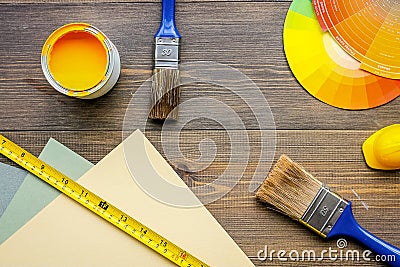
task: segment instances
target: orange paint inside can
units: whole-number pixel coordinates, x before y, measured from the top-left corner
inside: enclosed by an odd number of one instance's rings
[[[71,90],[80,91],[86,90],[94,87],[100,83],[105,78],[108,62],[108,58],[107,49],[99,38],[88,31],[70,31],[59,37],[54,43],[48,55],[48,64],[49,70],[54,79],[62,86]]]
[[[52,87],[62,94],[72,97],[83,99],[91,99],[99,97],[105,94],[111,90],[118,80],[121,68],[119,54],[117,48],[105,34],[95,27],[86,23],[79,22],[64,25],[52,32],[43,45],[41,57],[41,64],[44,75]]]

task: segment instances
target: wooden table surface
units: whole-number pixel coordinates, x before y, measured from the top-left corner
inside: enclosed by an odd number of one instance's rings
[[[0,106],[0,129],[2,133],[35,154],[39,153],[49,138],[53,137],[94,163],[96,163],[121,142],[124,116],[133,93],[151,76],[153,35],[158,27],[161,11],[160,1],[152,0],[140,1],[74,0],[33,3],[22,0],[2,0],[0,6]],[[276,145],[275,160],[284,152],[348,199],[353,200],[355,215],[361,224],[380,237],[400,247],[400,189],[399,172],[388,172],[372,170],[366,166],[361,150],[362,143],[373,132],[385,126],[399,122],[400,98],[381,107],[363,111],[346,111],[328,106],[309,95],[297,82],[290,71],[283,50],[282,39],[283,23],[291,1],[203,0],[177,0],[177,24],[183,37],[181,56],[182,62],[212,61],[233,67],[245,74],[258,86],[270,105],[276,125]],[[231,192],[222,198],[206,206],[256,266],[308,266],[312,265],[331,266],[381,266],[376,262],[333,261],[325,259],[317,263],[270,260],[260,261],[256,253],[267,245],[270,250],[294,250],[315,249],[317,253],[330,247],[337,249],[336,240],[326,241],[286,217],[266,208],[247,189],[258,160],[256,151],[260,150],[259,133],[274,130],[259,125],[232,93],[209,84],[186,86],[182,89],[182,101],[201,96],[212,97],[230,105],[243,121],[250,141],[252,153],[244,175]],[[58,93],[48,84],[41,70],[40,59],[42,45],[52,31],[64,23],[83,21],[93,24],[108,35],[120,52],[122,68],[119,82],[110,93],[98,99],[87,101],[69,98]],[[200,118],[186,125],[181,134],[180,144],[187,157],[199,157],[198,143],[204,138],[212,138],[218,146],[217,160],[206,170],[198,173],[178,172],[185,180],[218,177],[227,166],[230,156],[229,138],[221,126],[209,120]],[[148,122],[145,134],[161,153],[160,125]],[[348,249],[356,249],[362,252],[363,248],[348,239]],[[357,192],[359,200],[353,192]]]

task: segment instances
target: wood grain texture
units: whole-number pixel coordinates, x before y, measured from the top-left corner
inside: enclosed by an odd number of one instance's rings
[[[75,4],[98,3],[130,3],[134,2],[145,3],[156,3],[160,4],[162,0],[139,0],[135,1],[123,0],[42,0],[38,1],[28,0],[0,0],[0,4],[35,4],[39,3],[44,4]],[[180,4],[185,3],[194,3],[201,2],[199,3],[214,2],[250,2],[254,3],[261,2],[291,2],[291,0],[176,0],[178,8]]]
[[[341,131],[277,131],[276,136],[277,140],[275,160],[284,153],[303,165],[303,167],[344,197],[354,202],[354,213],[360,224],[372,232],[395,245],[400,246],[400,224],[390,223],[397,221],[400,210],[400,187],[399,172],[387,172],[370,170],[365,164],[360,149],[361,142],[373,132],[369,131],[350,131],[345,133]],[[323,249],[337,249],[336,240],[325,241],[296,222],[270,209],[255,199],[254,194],[247,189],[259,160],[260,143],[256,140],[260,131],[247,131],[251,148],[251,153],[247,166],[246,172],[232,191],[220,199],[206,206],[209,210],[257,266],[292,266],[293,262],[282,262],[275,257],[271,260],[261,261],[257,259],[257,252],[267,246],[272,250],[300,251],[314,249],[319,256]],[[83,156],[95,163],[122,141],[122,133],[118,131],[41,131],[37,132],[4,132],[5,135],[37,155],[51,136],[60,141]],[[208,168],[195,172],[188,172],[172,165],[184,181],[194,186],[203,179],[217,179],[230,164],[229,137],[225,131],[189,131],[181,132],[180,139],[181,150],[188,159],[195,160],[199,155],[198,143],[206,138],[214,140],[218,148],[217,156]],[[149,130],[144,133],[160,152],[165,156],[162,145],[160,131]],[[326,266],[356,266],[360,263],[352,261],[340,263],[327,259],[319,264]],[[349,239],[347,250],[358,250],[361,254],[364,249]],[[362,262],[368,266],[381,266],[374,263]],[[310,266],[303,262],[298,266]],[[362,201],[368,206],[368,210],[363,206]],[[360,198],[355,197],[354,190]],[[8,162],[2,158],[1,162]]]
[[[0,130],[13,130],[16,124],[21,125],[21,130],[39,130],[45,127],[52,130],[112,130],[121,128],[125,112],[133,93],[151,76],[152,64],[152,47],[153,33],[157,30],[160,14],[159,6],[154,3],[91,3],[83,5],[69,4],[36,4],[0,5],[2,37],[0,41],[1,74],[0,93],[0,104],[13,103],[7,113],[0,116]],[[229,2],[207,3],[183,3],[180,8],[178,23],[183,38],[181,58],[183,63],[212,60],[236,68],[254,81],[269,103],[278,129],[354,129],[363,130],[376,129],[395,122],[396,115],[399,111],[400,99],[376,109],[363,111],[347,111],[331,107],[315,99],[302,89],[292,75],[287,65],[282,46],[282,32],[285,15],[289,6],[288,2],[274,3],[268,2],[246,3],[233,3]],[[41,48],[48,35],[56,28],[63,24],[72,21],[86,21],[103,30],[118,48],[121,55],[122,69],[120,79],[115,88],[107,95],[96,100],[84,101],[69,98],[59,94],[46,82],[40,67],[40,54]],[[182,102],[200,96],[215,98],[229,105],[244,121],[248,129],[256,129],[260,128],[251,116],[251,112],[236,95],[227,89],[209,84],[196,84],[182,86]],[[213,129],[219,128],[203,120],[198,120],[187,127],[194,129],[200,128]],[[52,116],[47,116],[50,111]]]
[[[400,213],[400,187],[399,172],[387,172],[371,170],[365,164],[361,151],[362,142],[377,129],[398,122],[400,99],[375,109],[363,111],[347,111],[331,107],[310,96],[296,81],[288,68],[282,45],[283,22],[291,1],[226,1],[178,0],[177,23],[183,39],[181,54],[182,64],[210,60],[233,67],[249,77],[257,86],[268,102],[276,124],[259,125],[249,105],[228,89],[204,82],[182,86],[182,103],[200,97],[209,97],[224,103],[233,109],[245,126],[245,132],[232,120],[222,125],[205,118],[197,118],[186,125],[179,138],[182,154],[193,161],[200,157],[199,143],[206,138],[214,140],[218,154],[207,169],[195,171],[198,165],[179,162],[175,169],[185,182],[194,186],[217,178],[229,166],[232,144],[228,134],[244,134],[249,137],[250,156],[248,161],[233,163],[238,170],[245,164],[245,173],[233,190],[219,200],[207,205],[210,211],[257,266],[383,266],[374,262],[334,261],[324,260],[318,263],[282,261],[276,259],[263,261],[257,260],[257,252],[267,246],[273,250],[314,249],[318,253],[330,247],[336,249],[336,240],[325,241],[291,220],[258,202],[248,187],[259,162],[261,145],[259,136],[265,132],[273,145],[276,127],[276,142],[275,161],[283,152],[302,164],[306,169],[345,197],[354,201],[355,216],[367,229],[395,245],[400,246],[400,225],[396,223]],[[129,128],[140,119],[134,114],[146,111],[148,99],[139,97],[139,105],[130,106],[132,97],[152,74],[152,37],[158,27],[160,15],[160,2],[153,0],[132,2],[100,0],[34,1],[2,0],[0,6],[0,27],[2,35],[0,39],[0,106],[0,132],[33,153],[37,155],[51,136],[94,163],[98,162],[123,140],[123,122]],[[59,26],[72,21],[86,21],[101,29],[113,42],[120,52],[122,67],[120,79],[115,88],[108,94],[96,100],[84,101],[66,97],[56,92],[46,81],[41,70],[40,61],[41,47],[50,33]],[[160,135],[163,125],[148,121],[145,135],[165,157]],[[218,117],[226,117],[224,112],[215,110],[207,103],[201,108]],[[361,247],[350,240],[348,248],[362,251]],[[192,113],[180,114],[180,119],[189,119]],[[215,66],[210,66],[210,72],[216,71]],[[368,207],[367,211],[362,204],[362,200]],[[245,156],[245,150],[238,155]],[[8,162],[2,157],[0,162]],[[241,144],[240,140],[233,144]],[[246,91],[246,85],[241,90]]]

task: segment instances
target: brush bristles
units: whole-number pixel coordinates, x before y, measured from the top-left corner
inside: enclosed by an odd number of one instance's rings
[[[174,109],[179,105],[180,91],[180,76],[179,69],[160,68],[156,68],[153,72],[152,81],[152,108],[149,115],[149,119],[156,119],[165,120],[169,115],[169,118],[177,119],[177,109]]]
[[[297,220],[301,218],[314,199],[322,185],[322,183],[307,172],[298,164],[294,162],[286,156],[282,155],[257,192],[256,195],[260,200],[268,203],[276,208],[283,213]]]

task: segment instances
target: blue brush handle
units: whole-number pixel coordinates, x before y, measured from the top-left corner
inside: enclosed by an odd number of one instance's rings
[[[181,36],[178,31],[175,24],[175,0],[162,0],[162,18],[161,22],[160,27],[155,35],[155,38],[159,37],[174,38],[181,38]]]
[[[391,255],[394,255],[389,257],[395,257],[395,261],[388,261],[386,262],[389,266],[400,267],[400,249],[394,246],[389,244],[370,233],[359,225],[355,219],[352,210],[352,205],[350,201],[349,203],[328,235],[327,238],[336,237],[349,237],[354,239],[359,242],[366,247],[376,254],[381,256],[384,255],[387,257]]]

